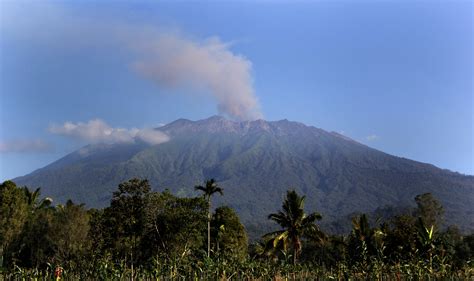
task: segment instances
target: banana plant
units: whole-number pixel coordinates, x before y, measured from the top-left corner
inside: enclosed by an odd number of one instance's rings
[[[425,226],[424,222],[420,217],[418,220],[418,237],[420,244],[421,248],[420,250],[424,252],[428,256],[428,260],[429,272],[432,273],[433,271],[433,254],[435,250],[436,247],[435,242],[435,228],[433,224],[429,228]]]

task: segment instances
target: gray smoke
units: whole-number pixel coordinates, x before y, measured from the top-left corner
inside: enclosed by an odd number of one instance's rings
[[[179,87],[189,87],[192,94],[194,89],[203,89],[209,92],[217,100],[219,113],[227,115],[232,118],[239,120],[253,120],[262,118],[258,101],[254,92],[251,73],[252,65],[250,61],[244,57],[233,53],[229,49],[229,45],[223,43],[217,38],[211,38],[201,42],[190,40],[176,34],[161,35],[140,46],[142,57],[133,64],[134,69],[159,85],[172,88]]]
[[[82,17],[75,14],[73,10],[66,10],[61,5],[37,3],[30,5],[19,5],[13,2],[7,4],[8,12],[3,13],[4,17],[0,17],[0,32],[21,40],[30,40],[34,43],[42,42],[52,47],[76,50],[84,48],[121,50],[134,70],[161,87],[174,88],[185,88],[190,95],[205,92],[211,95],[216,99],[218,112],[239,120],[250,120],[262,118],[259,104],[254,91],[252,77],[252,62],[241,55],[233,53],[230,49],[230,44],[223,43],[218,37],[213,37],[202,40],[198,39],[192,39],[175,30],[157,25],[140,24],[106,18],[90,17]]]

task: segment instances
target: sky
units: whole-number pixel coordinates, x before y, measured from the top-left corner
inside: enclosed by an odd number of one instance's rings
[[[150,129],[180,118],[199,120],[218,114],[234,120],[291,120],[342,134],[381,151],[474,176],[473,25],[473,1],[335,1],[0,1],[0,182],[30,173],[90,143],[132,142],[138,138],[154,145],[166,141],[168,137]]]

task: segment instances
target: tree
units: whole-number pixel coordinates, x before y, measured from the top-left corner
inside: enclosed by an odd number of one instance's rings
[[[441,204],[431,193],[421,194],[416,196],[415,199],[417,206],[416,215],[421,219],[423,224],[429,228],[433,225],[434,231],[439,230],[442,224],[444,212],[443,206]]]
[[[367,266],[369,261],[369,257],[376,257],[382,260],[383,256],[383,251],[385,247],[384,243],[385,233],[387,229],[387,225],[383,223],[381,228],[371,228],[369,224],[369,220],[366,214],[354,217],[352,220],[353,228],[349,240],[348,248],[353,262],[360,262],[360,265]]]
[[[54,260],[61,265],[70,268],[79,265],[82,261],[82,257],[84,257],[89,243],[88,237],[89,227],[89,216],[83,204],[77,205],[70,200],[69,199],[65,205],[58,205],[55,210],[49,236],[53,239],[55,253]]]
[[[115,251],[119,258],[123,258],[129,253],[131,259],[125,258],[125,260],[130,260],[132,276],[135,262],[138,258],[136,249],[140,242],[144,228],[145,222],[145,215],[146,197],[150,190],[150,186],[147,180],[143,180],[135,178],[119,184],[118,191],[114,192],[111,202],[111,206],[104,210],[104,217],[108,232],[105,238]]]
[[[54,214],[54,207],[51,206],[52,200],[49,198],[40,199],[40,187],[32,192],[26,187],[18,188],[14,182],[10,181],[6,181],[0,187],[0,263],[10,267],[14,261],[21,265],[29,267],[37,267],[41,265],[45,265],[54,255],[54,250],[53,241],[50,236],[50,229]]]
[[[238,216],[232,208],[225,206],[216,209],[211,222],[212,233],[215,238],[214,249],[221,257],[242,260],[247,256],[248,241],[247,234],[244,227],[241,223]]]
[[[315,223],[316,221],[321,219],[323,217],[318,213],[312,213],[308,215],[304,213],[304,206],[305,196],[300,196],[293,190],[287,192],[287,196],[283,203],[282,208],[284,210],[269,215],[268,218],[279,224],[284,229],[264,235],[264,238],[272,237],[273,245],[275,248],[282,244],[285,252],[289,243],[293,251],[293,262],[295,265],[302,248],[302,237],[322,240],[323,234]]]
[[[50,207],[39,208],[35,208],[30,211],[29,215],[20,235],[16,238],[16,254],[11,257],[11,260],[16,260],[16,264],[23,267],[36,268],[46,268],[48,263],[52,263],[54,258],[55,252],[54,238],[51,236],[52,232],[52,226],[54,222],[55,211],[54,207],[48,206]]]
[[[208,236],[207,255],[209,258],[210,254],[210,243],[211,245],[210,233],[211,225],[210,227],[211,217],[211,196],[216,193],[223,195],[223,189],[217,185],[216,181],[213,179],[211,179],[206,181],[204,186],[195,186],[195,190],[203,191],[203,195],[206,200],[207,200],[208,204]]]
[[[205,232],[207,216],[207,203],[204,198],[200,197],[196,198],[180,198],[173,195],[166,190],[161,193],[156,192],[150,193],[147,199],[145,214],[146,214],[146,227],[142,242],[142,247],[141,251],[144,255],[145,260],[159,256],[174,261],[180,261],[187,258],[202,249],[205,242]]]
[[[418,240],[417,233],[416,218],[411,215],[412,214],[406,213],[408,214],[401,214],[394,217],[390,220],[390,228],[387,234],[386,240],[387,248],[386,252],[391,260],[395,260],[400,261],[404,260],[406,261],[411,259],[416,254],[417,238]]]
[[[0,186],[0,268],[3,264],[4,258],[4,252],[13,240],[18,237],[28,217],[28,204],[23,192],[20,188],[19,189],[13,181],[5,181]]]
[[[40,196],[40,188],[37,188],[35,191],[31,192],[26,186],[22,188],[31,212],[33,212],[38,209],[46,208],[50,207],[52,203],[52,199],[48,197],[45,198],[41,200],[39,200]]]

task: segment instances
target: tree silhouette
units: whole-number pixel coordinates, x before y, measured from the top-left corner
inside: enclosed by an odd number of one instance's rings
[[[206,200],[207,200],[208,204],[208,247],[207,252],[208,258],[210,255],[210,236],[211,208],[211,196],[216,193],[223,195],[223,189],[217,185],[217,182],[213,179],[211,179],[206,181],[204,186],[195,186],[195,190],[203,191],[203,195]]]
[[[33,212],[38,209],[41,209],[50,207],[52,203],[52,199],[48,197],[42,198],[44,199],[39,200],[41,192],[40,193],[41,188],[38,188],[34,191],[30,191],[26,186],[22,188],[22,189],[26,198],[29,207],[32,212]]]
[[[274,248],[281,247],[286,251],[289,243],[293,251],[293,262],[295,265],[302,248],[301,237],[306,237],[314,239],[322,239],[323,235],[315,223],[316,221],[321,219],[323,217],[317,212],[306,215],[304,211],[304,206],[305,196],[300,196],[293,190],[287,192],[287,196],[283,203],[282,208],[284,210],[269,215],[268,218],[279,224],[284,229],[264,235],[264,238],[272,238]]]
[[[130,253],[130,257],[129,261],[131,266],[132,278],[133,279],[134,265],[139,257],[140,251],[137,251],[137,247],[140,243],[145,223],[145,216],[146,198],[151,189],[148,180],[143,180],[138,178],[134,178],[119,184],[117,191],[113,192],[113,195],[110,207],[105,211],[114,227],[111,237],[114,237],[115,243],[121,245],[123,253]],[[122,256],[127,260],[126,254]]]
[[[380,228],[375,227],[375,228],[370,227],[368,216],[364,213],[359,216],[353,217],[352,220],[353,227],[349,239],[348,249],[350,253],[353,262],[361,262],[360,265],[366,266],[369,261],[369,257],[375,257],[382,258],[383,254],[384,244],[383,238],[385,237],[386,224],[382,224]]]
[[[417,207],[415,213],[422,221],[423,224],[429,229],[432,225],[436,231],[442,226],[443,221],[444,209],[441,203],[430,193],[426,193],[415,196],[415,200]]]
[[[219,257],[228,258],[235,260],[244,260],[247,255],[248,243],[248,238],[244,227],[241,223],[237,213],[231,208],[227,206],[223,206],[216,209],[212,218],[211,225],[211,233],[213,237],[215,253],[218,253]]]

